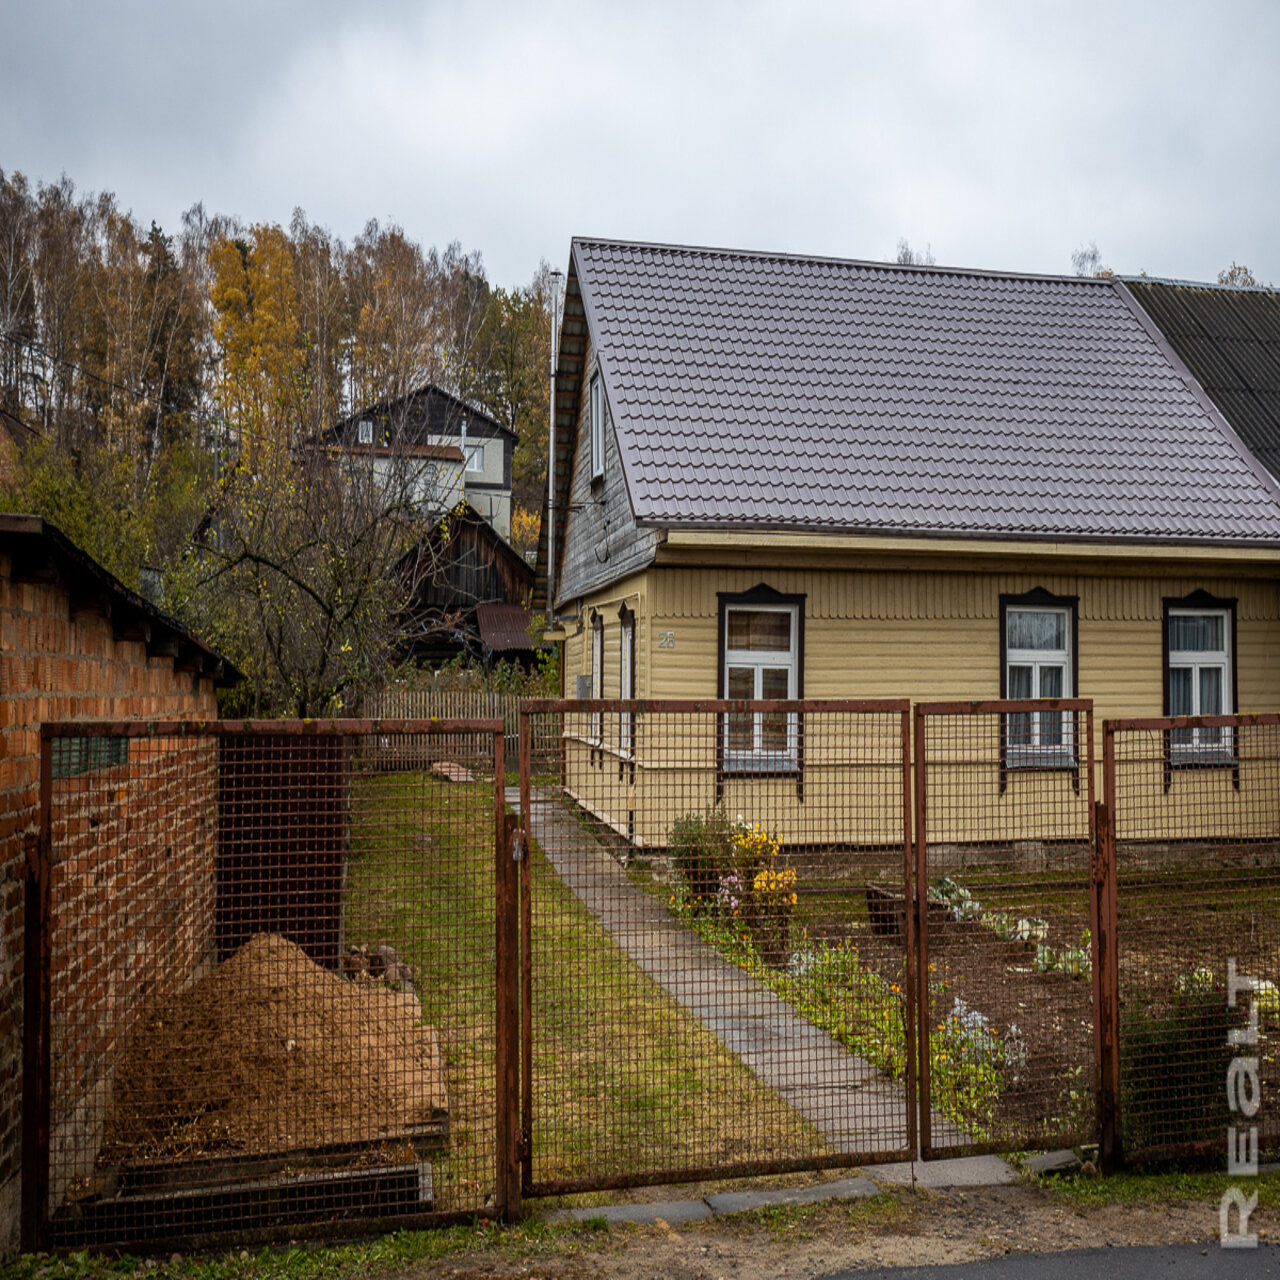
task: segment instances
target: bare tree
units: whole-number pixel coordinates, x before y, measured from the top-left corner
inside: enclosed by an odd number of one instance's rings
[[[1253,287],[1260,287],[1261,283],[1247,265],[1238,263],[1234,259],[1229,267],[1219,272],[1217,278],[1218,284],[1236,288]]]
[[[906,238],[900,238],[897,245],[896,263],[900,265],[931,266],[936,265],[936,260],[931,251],[931,244],[926,244],[925,250],[917,250],[913,249]]]
[[[285,711],[300,716],[332,714],[380,682],[409,639],[421,636],[423,623],[414,610],[420,587],[439,570],[439,542],[423,535],[446,518],[457,475],[433,470],[434,464],[391,448],[379,455],[333,440],[260,457],[254,470],[239,464],[224,477],[213,516],[174,588],[175,606],[242,669],[252,695],[243,712]]]
[[[1071,253],[1071,260],[1073,272],[1076,276],[1084,278],[1107,278],[1114,274],[1111,267],[1103,264],[1101,254],[1096,243],[1092,241],[1086,246],[1082,246]]]

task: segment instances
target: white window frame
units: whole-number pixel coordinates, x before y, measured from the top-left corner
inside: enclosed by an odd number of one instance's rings
[[[476,444],[466,446],[464,471],[468,473],[482,473],[484,469],[485,455],[485,444]]]
[[[591,622],[591,699],[599,700],[603,698],[604,632],[603,620],[599,614],[593,614]],[[590,713],[590,739],[592,744],[597,747],[601,746],[603,741],[603,714],[597,710]]]
[[[788,673],[786,698],[797,699],[800,619],[798,605],[743,602],[724,604],[724,650],[722,698],[729,699],[730,668],[754,668],[753,700],[762,700],[763,669],[785,668]],[[723,769],[726,773],[793,772],[799,770],[799,722],[796,713],[787,713],[786,746],[779,752],[762,748],[762,713],[755,713],[752,718],[752,748],[748,751],[730,749],[730,717],[726,714],[723,727],[724,739]],[[736,612],[766,612],[786,614],[790,620],[791,647],[788,652],[731,649],[728,642],[730,615]]]
[[[1232,610],[1228,608],[1170,606],[1166,612],[1165,627],[1175,617],[1216,617],[1222,620],[1222,649],[1215,651],[1173,650],[1166,631],[1166,685],[1168,689],[1171,671],[1179,669],[1191,670],[1192,717],[1209,714],[1233,715]],[[1188,730],[1176,730],[1171,733],[1169,746],[1172,763],[1215,763],[1229,761],[1235,755],[1231,729],[1194,727]],[[1218,712],[1204,712],[1201,707],[1200,673],[1202,669],[1216,669],[1220,672],[1221,708]]]
[[[373,426],[372,422],[366,420],[358,423],[358,442],[363,445],[372,445],[373,441]]]
[[[592,375],[590,386],[589,409],[590,460],[590,475],[593,480],[602,478],[604,473],[605,435],[605,412],[603,384],[598,371]]]
[[[635,614],[624,608],[620,615],[620,663],[619,684],[620,698],[626,701],[635,698],[634,669],[634,642]],[[624,757],[630,758],[634,751],[635,716],[633,712],[623,711],[619,715],[619,748]]]
[[[1002,623],[1005,629],[1005,690],[1011,689],[1012,668],[1031,666],[1032,670],[1032,699],[1040,700],[1042,668],[1061,668],[1063,675],[1061,699],[1073,699],[1073,608],[1049,604],[1007,604]],[[1029,714],[1029,741],[1006,741],[1005,756],[1008,767],[1075,767],[1074,718],[1070,713],[1035,713],[1015,713],[1009,717],[1010,722]],[[1015,614],[1051,614],[1058,614],[1063,619],[1064,647],[1058,650],[1038,649],[1016,649],[1008,646],[1009,620]],[[1046,743],[1043,736],[1052,716],[1057,721],[1059,741]]]

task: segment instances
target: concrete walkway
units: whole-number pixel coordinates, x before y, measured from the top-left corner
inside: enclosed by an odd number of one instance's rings
[[[534,792],[530,830],[560,877],[640,968],[719,1038],[750,1070],[819,1130],[834,1149],[844,1154],[888,1152],[906,1147],[907,1102],[904,1088],[843,1047],[766,988],[682,927],[653,897],[632,885],[620,865],[563,806]],[[944,1117],[933,1114],[934,1142],[962,1142],[963,1134]],[[519,810],[519,789],[507,788],[506,801]]]

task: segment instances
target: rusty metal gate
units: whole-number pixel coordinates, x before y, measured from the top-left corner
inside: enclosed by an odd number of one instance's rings
[[[1269,1092],[1275,1065],[1261,1050],[1233,1068],[1229,1046],[1280,1035],[1280,999],[1274,981],[1280,896],[1280,716],[1106,722],[1102,804],[1095,805],[1093,704],[1068,699],[910,705],[905,701],[540,701],[522,704],[518,785],[507,774],[502,721],[128,722],[46,725],[42,731],[40,826],[26,880],[23,1180],[24,1247],[288,1236],[517,1214],[521,1196],[1098,1142],[1102,1161],[1213,1150],[1220,1142],[1223,1073],[1253,1071]],[[1223,994],[1235,971],[1253,980],[1245,1013]],[[1258,1149],[1280,1147],[1280,1125],[1262,1115]]]
[[[914,777],[919,991],[920,1155],[927,1159],[981,1152],[1068,1146],[1093,1140],[1096,1130],[1096,1070],[1097,897],[1095,890],[1093,703],[1081,699],[919,704],[914,718]]]
[[[521,811],[526,847],[521,879],[523,994],[522,1182],[525,1194],[538,1195],[698,1178],[841,1166],[904,1158],[915,1148],[915,1037],[910,858],[909,706],[906,702],[526,701],[521,716]]]
[[[1108,872],[1107,897],[1115,922],[1114,962],[1109,975],[1110,1032],[1101,1060],[1105,1100],[1101,1141],[1110,1161],[1231,1154],[1238,1171],[1256,1171],[1259,1158],[1280,1150],[1280,1069],[1274,1047],[1280,1030],[1280,715],[1112,720],[1104,724],[1105,862]]]
[[[100,722],[45,725],[41,741],[40,832],[27,877],[22,1215],[25,1249],[217,1238],[231,1233],[240,1240],[511,1215],[517,1211],[518,978],[517,875],[510,853],[502,721],[346,721],[325,722]]]

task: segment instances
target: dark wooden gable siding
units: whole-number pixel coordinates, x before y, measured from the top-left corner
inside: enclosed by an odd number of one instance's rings
[[[604,477],[593,481],[590,474],[590,381],[596,367],[589,342],[580,393],[573,453],[564,551],[558,594],[559,601],[568,601],[615,580],[653,561],[657,534],[637,527],[627,491],[611,412],[606,419]],[[603,375],[608,402],[607,371]]]
[[[422,584],[417,599],[418,607],[425,610],[453,611],[470,609],[480,603],[506,603],[526,605],[531,591],[533,570],[519,555],[502,540],[484,518],[468,510],[463,514],[450,516],[450,536],[447,542],[438,541],[433,553],[438,560],[435,572]]]
[[[552,483],[556,498],[556,606],[652,562],[657,534],[637,527],[624,478],[612,418],[607,428],[604,479],[593,485],[590,477],[589,386],[595,368],[587,319],[572,258],[567,278],[564,317],[561,329],[556,386],[556,453]],[[533,609],[547,610],[547,511],[544,503]],[[606,397],[608,401],[608,370],[604,371]]]

